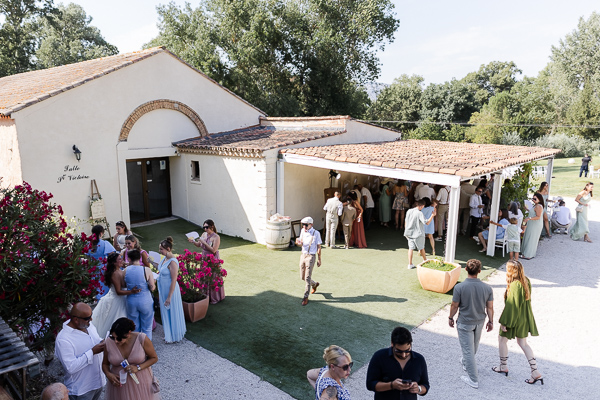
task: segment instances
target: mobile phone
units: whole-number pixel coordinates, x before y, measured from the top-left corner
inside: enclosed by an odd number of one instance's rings
[[[410,380],[402,379],[402,384],[410,384],[413,382]]]

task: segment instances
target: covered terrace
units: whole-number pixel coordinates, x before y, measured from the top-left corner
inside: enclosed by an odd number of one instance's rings
[[[454,261],[455,256],[461,182],[481,177],[486,174],[495,175],[490,219],[497,222],[501,189],[501,176],[504,169],[539,160],[547,160],[546,181],[551,184],[553,158],[560,150],[536,147],[465,143],[425,140],[399,140],[388,142],[347,144],[281,149],[277,167],[277,212],[284,213],[284,163],[288,163],[330,170],[334,170],[442,185],[451,187],[445,256],[446,261]],[[490,237],[495,237],[497,226],[490,224]],[[495,246],[488,246],[487,255],[494,256]]]

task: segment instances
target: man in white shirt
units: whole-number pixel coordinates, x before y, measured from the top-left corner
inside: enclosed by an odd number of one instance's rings
[[[445,226],[449,208],[449,196],[451,188],[450,186],[445,186],[439,189],[436,199],[438,200],[437,221],[437,237],[434,239],[437,241],[442,241],[443,239]]]
[[[364,204],[363,219],[364,225],[364,229],[367,230],[370,228],[372,213],[374,209],[375,205],[370,190],[360,184],[358,185]]]
[[[436,196],[435,191],[434,189],[427,184],[423,183],[422,185],[417,187],[415,191],[415,199],[421,200],[422,199],[426,197],[427,197],[431,200],[434,200]]]
[[[567,231],[571,224],[571,213],[569,209],[565,206],[565,202],[562,200],[559,201],[559,206],[555,208],[551,218],[552,229],[554,229],[554,233],[560,233],[562,228],[564,234],[567,234]]]
[[[333,197],[327,200],[327,201],[323,208],[326,212],[326,236],[325,247],[328,246],[331,248],[335,248],[335,239],[336,231],[338,226],[339,218],[342,214],[343,210],[343,204],[340,200],[340,193],[336,191]]]
[[[92,316],[92,308],[84,303],[76,303],[70,313],[71,319],[63,324],[63,328],[57,336],[55,346],[55,354],[65,370],[65,384],[69,391],[69,400],[98,400],[101,396],[103,387],[106,382],[102,369],[103,352],[106,344],[99,336],[95,327],[91,324]]]
[[[309,293],[315,293],[320,282],[316,282],[311,279],[316,257],[318,257],[317,263],[317,267],[320,267],[321,263],[321,242],[322,244],[320,233],[313,226],[313,219],[310,217],[306,217],[301,220],[302,228],[300,235],[296,240],[296,245],[302,246],[302,251],[300,259],[300,271],[301,279],[306,282],[304,296],[301,304],[304,306],[308,304],[308,299]]]
[[[471,197],[469,202],[470,212],[470,222],[471,224],[469,236],[474,237],[476,233],[476,229],[478,225],[483,214],[483,210],[484,206],[481,197],[482,192],[483,194],[483,188],[477,187],[476,191]]]

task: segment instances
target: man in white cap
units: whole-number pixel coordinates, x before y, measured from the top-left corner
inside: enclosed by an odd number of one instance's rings
[[[310,292],[315,293],[319,284],[311,279],[313,268],[316,260],[318,268],[321,264],[321,243],[322,243],[320,234],[313,226],[313,219],[310,217],[306,217],[301,220],[302,228],[300,235],[296,240],[296,244],[302,247],[302,253],[299,262],[301,279],[306,282],[304,296],[301,304],[304,306],[308,304],[308,298]]]
[[[326,236],[325,247],[335,248],[335,238],[339,220],[339,218],[342,214],[343,210],[343,204],[340,200],[340,193],[336,191],[333,197],[327,200],[326,204],[323,208],[326,212]]]

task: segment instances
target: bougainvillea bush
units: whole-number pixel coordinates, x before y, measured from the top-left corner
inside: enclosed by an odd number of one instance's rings
[[[33,189],[27,182],[13,188],[0,189],[0,316],[25,339],[30,348],[37,351],[51,349],[56,335],[67,318],[68,306],[80,301],[92,303],[99,287],[97,277],[99,270],[98,262],[85,254],[91,249],[91,237],[69,231],[61,206],[50,202],[52,195]]]
[[[227,271],[222,267],[223,261],[211,254],[205,255],[195,252],[191,252],[186,249],[185,252],[177,257],[179,264],[179,273],[177,279],[182,297],[183,302],[195,302],[203,299],[207,297],[210,290],[219,290],[223,285],[223,278],[227,276]]]

